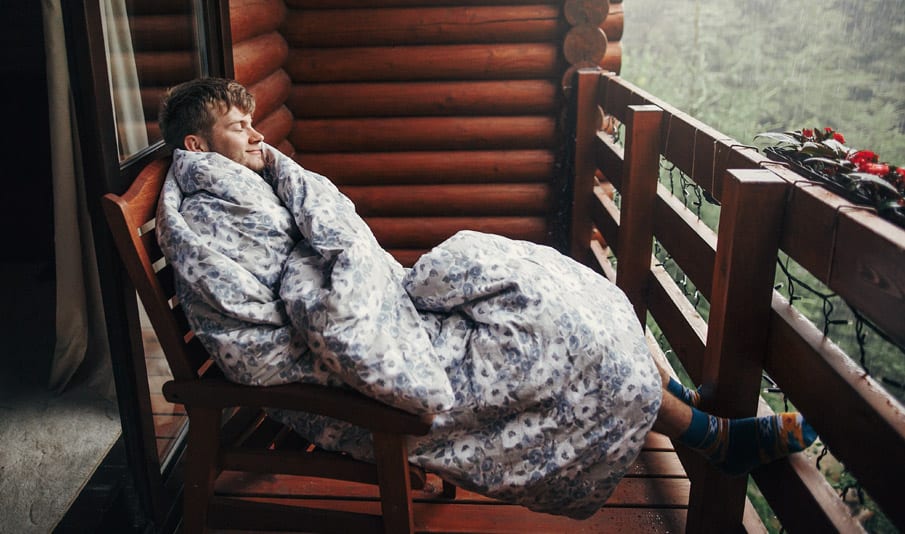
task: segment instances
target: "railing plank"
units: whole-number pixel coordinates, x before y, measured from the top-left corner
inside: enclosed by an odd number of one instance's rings
[[[723,209],[721,213],[706,347],[704,356],[703,383],[711,392],[704,400],[710,411],[725,417],[746,417],[756,415],[770,313],[774,266],[778,249],[788,184],[771,172],[764,170],[738,170],[727,173]],[[688,519],[689,530],[696,532],[728,532],[741,525],[747,484],[745,477],[729,477],[710,468],[703,473],[703,479],[693,480]],[[719,501],[721,505],[717,510],[711,505]]]
[[[616,248],[618,261],[617,270],[617,285],[631,300],[641,324],[645,324],[647,309],[646,302],[647,271],[649,267],[652,248],[653,226],[652,214],[658,186],[660,141],[659,134],[662,112],[657,106],[630,106],[627,111],[625,134],[626,138],[622,185],[622,202],[620,212],[619,242]]]
[[[717,238],[715,232],[683,205],[681,201],[661,185],[658,191],[658,196],[654,212],[654,234],[686,276],[691,280],[695,287],[705,298],[710,299],[711,285]]]
[[[704,350],[707,333],[707,324],[694,308],[664,268],[654,265],[650,272],[648,303],[649,309],[657,324],[668,340],[671,348],[681,362],[686,371],[696,383],[702,383],[702,370]]]
[[[905,462],[893,460],[905,458],[905,409],[890,398],[880,385],[862,370],[843,352],[823,336],[822,332],[778,294],[774,292],[768,350],[765,365],[767,371],[797,408],[801,410],[833,452],[858,479],[883,509],[884,513],[900,526],[905,525],[905,509],[901,505],[901,484],[905,477]],[[877,461],[883,461],[882,469],[877,468]]]
[[[573,191],[570,250],[572,257],[584,261],[587,256],[587,248],[590,242],[592,229],[590,225],[589,213],[595,177],[595,163],[593,159],[593,144],[599,125],[596,120],[598,116],[595,99],[597,94],[600,77],[598,70],[582,69],[578,71],[578,95],[576,105],[576,139],[574,160]]]
[[[846,300],[858,310],[870,310],[870,319],[900,347],[905,347],[905,240],[896,240],[896,234],[901,236],[902,230],[885,221],[877,221],[876,217],[864,211],[846,211],[839,213],[836,229],[834,252],[827,285],[832,289],[846,293]]]

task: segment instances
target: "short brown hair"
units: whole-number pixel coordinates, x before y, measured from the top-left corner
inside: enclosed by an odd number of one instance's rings
[[[184,140],[187,135],[195,134],[208,137],[216,120],[213,110],[217,109],[226,112],[233,106],[245,113],[252,114],[255,108],[255,98],[237,81],[220,78],[208,77],[195,79],[175,86],[167,91],[159,112],[159,126],[165,142],[175,148],[185,148]]]

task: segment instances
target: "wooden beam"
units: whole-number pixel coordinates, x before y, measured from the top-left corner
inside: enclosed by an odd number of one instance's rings
[[[469,115],[525,115],[554,114],[561,103],[560,90],[557,83],[550,80],[499,80],[491,81],[333,83],[294,84],[287,105],[298,119],[332,117],[429,116]]]
[[[460,80],[466,79],[481,80],[558,78],[562,70],[563,60],[558,46],[553,43],[539,43],[509,44],[490,46],[479,44],[364,47],[336,49],[293,49],[285,65],[295,82],[346,81]]]
[[[560,38],[566,26],[560,16],[560,7],[553,4],[525,4],[521,5],[475,6],[443,6],[433,7],[425,5],[409,8],[382,7],[378,8],[290,10],[283,33],[293,47],[308,48],[474,43],[554,42]]]
[[[578,71],[577,78],[575,142],[572,183],[573,189],[572,209],[570,227],[570,253],[573,258],[581,259],[587,257],[592,227],[589,212],[595,179],[596,167],[593,156],[593,141],[599,128],[599,115],[596,102],[600,73],[598,69],[583,69]]]
[[[647,304],[647,283],[651,260],[653,232],[653,216],[658,183],[660,147],[659,133],[662,110],[655,106],[629,106],[626,114],[625,143],[625,156],[622,180],[622,199],[618,245],[616,249],[619,262],[617,268],[617,284],[632,302],[637,316],[642,325],[646,324]]]
[[[753,417],[757,411],[764,355],[766,351],[776,258],[789,185],[771,172],[764,170],[736,170],[727,172],[719,228],[707,341],[704,357],[703,382],[711,394],[704,398],[706,410],[724,417]],[[693,480],[692,495],[689,505],[688,525],[691,532],[727,532],[739,528],[743,517],[747,477],[730,477],[709,468],[701,478]],[[721,502],[721,507],[714,509],[713,502]]]
[[[337,185],[382,185],[403,184],[506,183],[547,182],[554,173],[555,157],[553,150],[509,150],[417,151],[346,153],[300,153],[295,156],[297,161],[305,167],[328,177]]]
[[[486,116],[482,117],[426,117],[326,119],[296,120],[289,140],[300,150],[306,152],[376,152],[400,150],[484,150],[489,149],[512,150],[553,149],[556,145],[556,120],[549,116],[535,116],[501,117]]]

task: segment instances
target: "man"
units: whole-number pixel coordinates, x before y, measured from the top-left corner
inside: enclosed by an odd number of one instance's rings
[[[655,365],[629,300],[606,279],[549,248],[474,232],[461,232],[422,257],[411,269],[403,269],[378,244],[351,204],[326,178],[304,169],[266,144],[252,125],[253,97],[237,82],[212,78],[190,81],[168,91],[159,119],[165,140],[174,147],[174,161],[158,207],[159,240],[176,273],[177,292],[195,332],[229,378],[245,384],[266,385],[299,381],[351,387],[400,409],[435,415],[432,432],[410,442],[410,460],[465,488],[547,512],[586,518],[598,509],[633,462],[651,428],[683,442],[725,472],[736,475],[809,446],[816,434],[796,413],[728,421],[697,410],[698,396]],[[296,413],[273,414],[319,446],[368,459],[369,434],[361,429],[333,420]]]

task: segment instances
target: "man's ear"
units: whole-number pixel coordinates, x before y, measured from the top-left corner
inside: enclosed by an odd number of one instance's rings
[[[190,134],[185,136],[184,141],[184,145],[186,150],[190,151],[199,152],[203,152],[208,151],[207,144],[203,138],[195,134]]]

